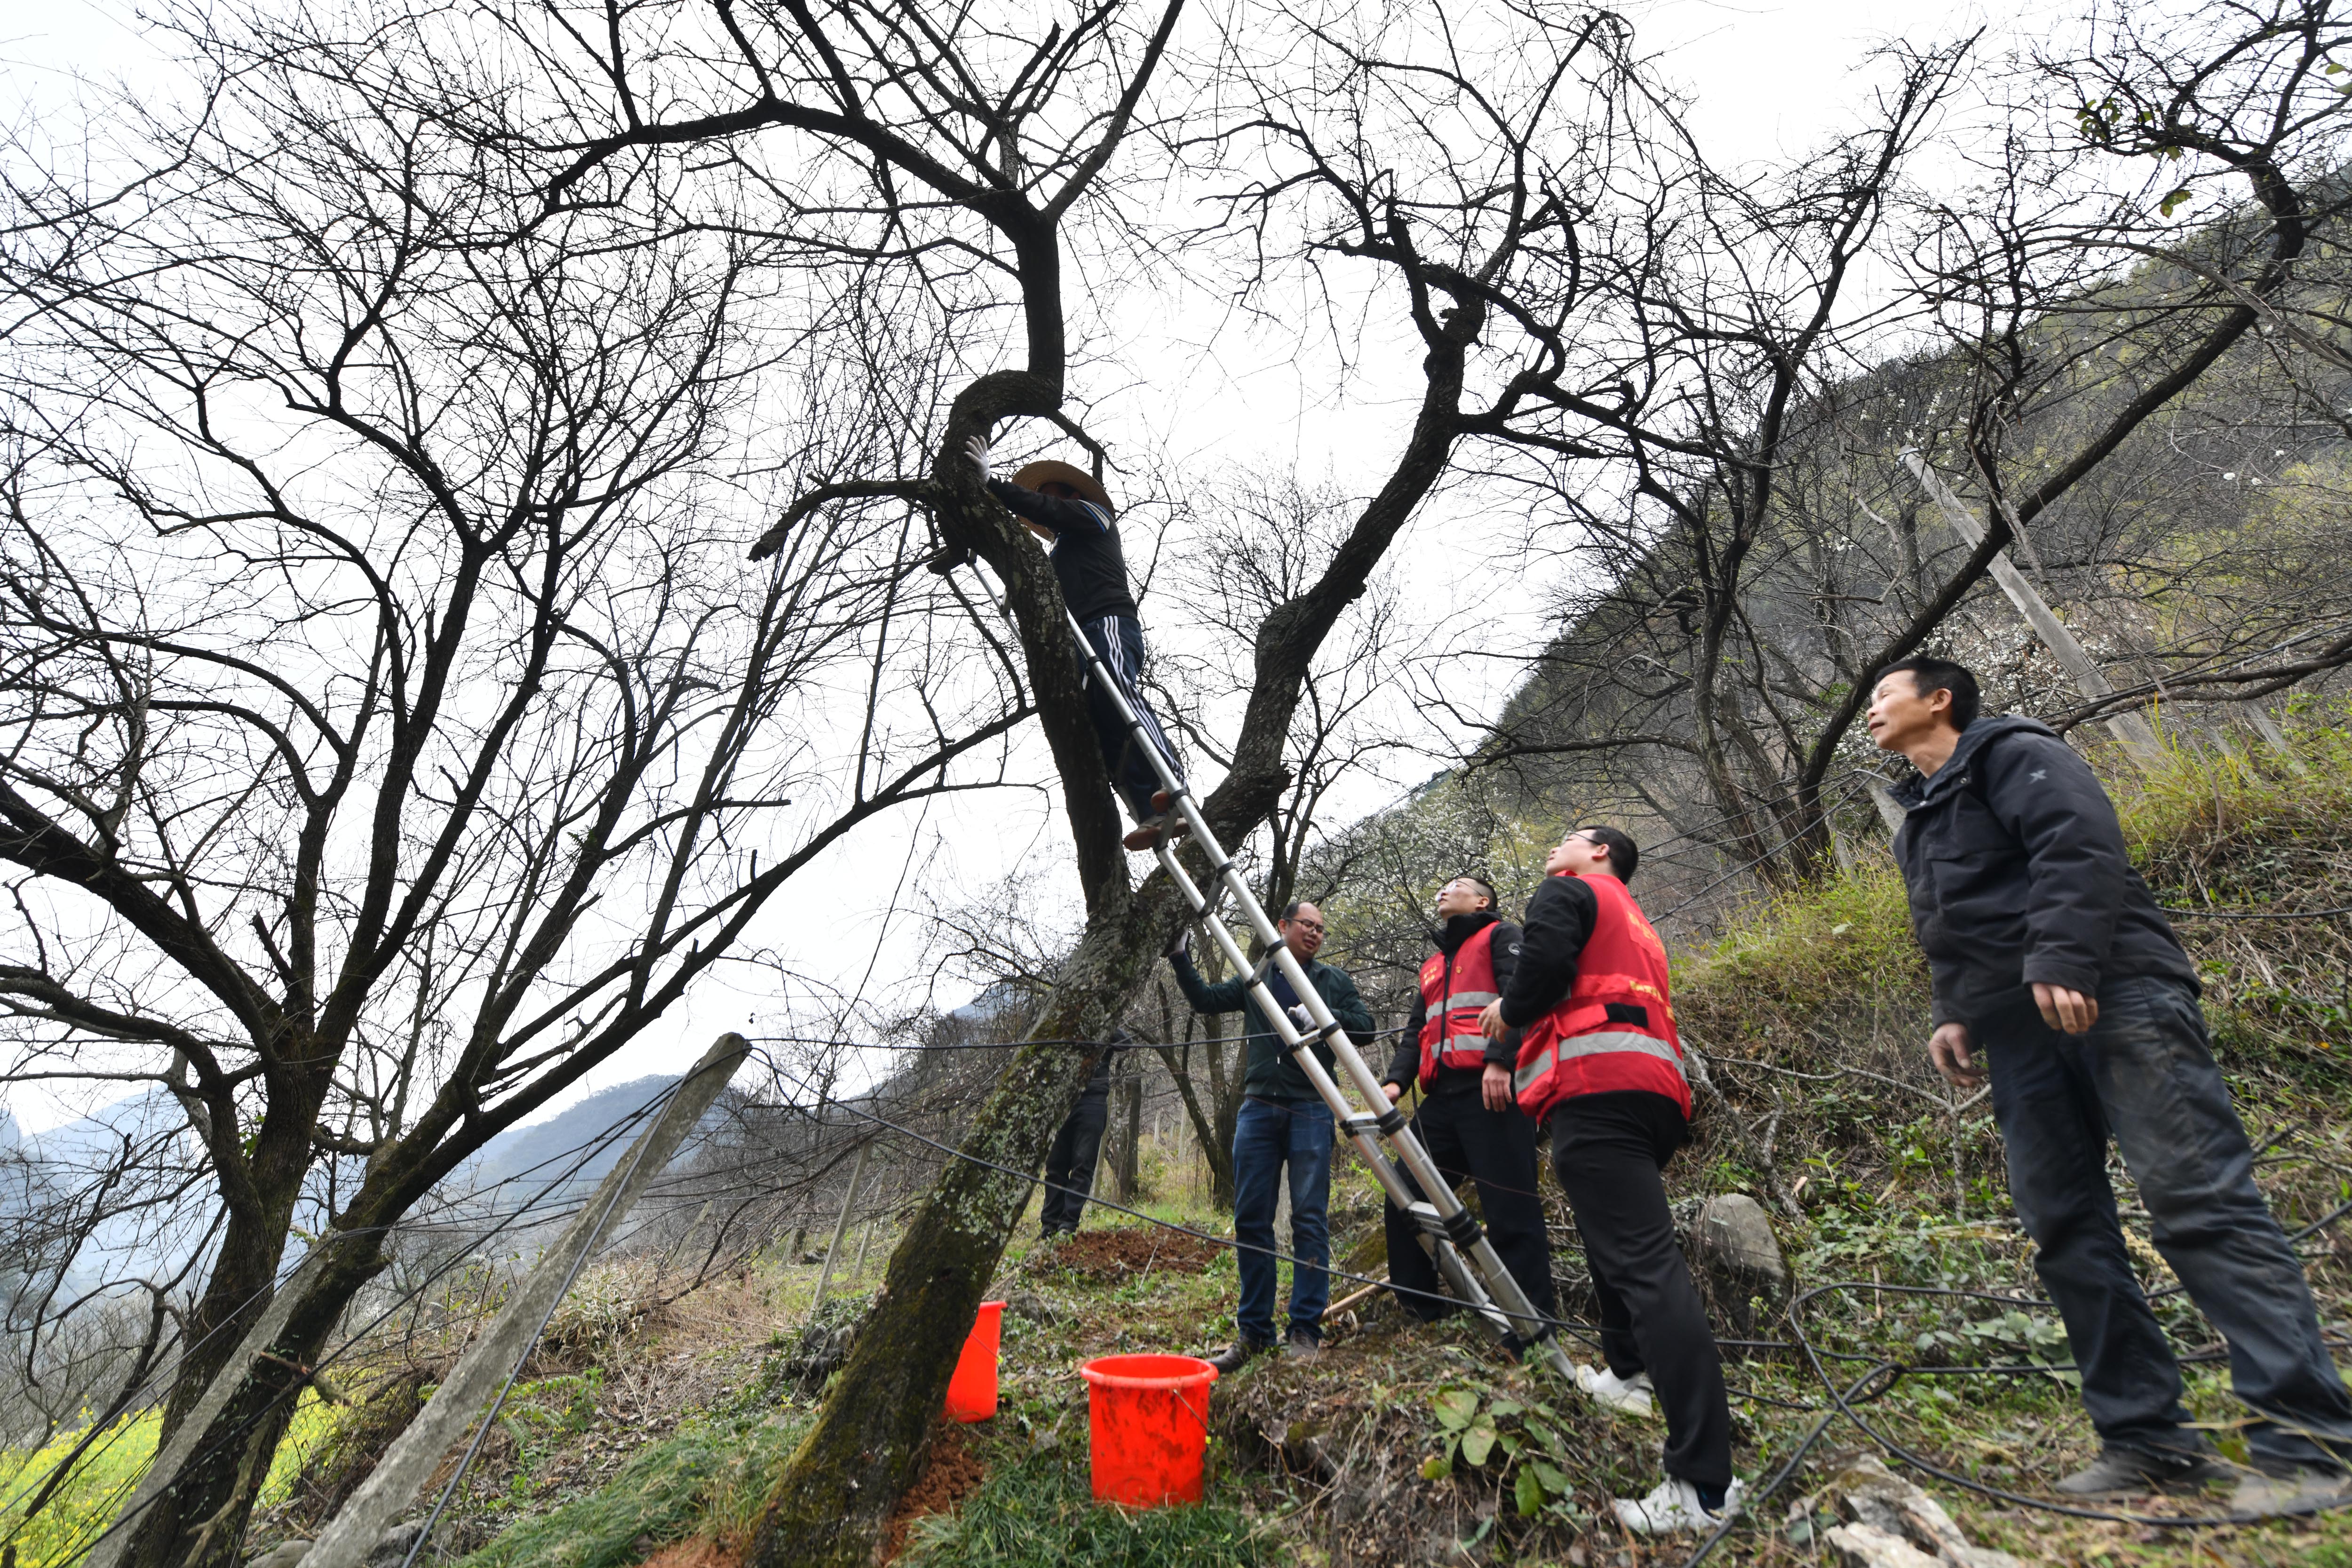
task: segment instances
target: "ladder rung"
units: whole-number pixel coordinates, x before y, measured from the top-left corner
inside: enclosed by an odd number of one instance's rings
[[[1085,669],[1126,718],[1128,732],[1153,756],[1153,764],[1171,797],[1171,807],[1192,830],[1218,885],[1233,895],[1255,935],[1273,937],[1275,925],[1201,814],[1186,783],[1176,776],[1171,759],[1155,750],[1140,713],[1086,637],[1084,627],[1066,611],[1066,621],[1083,656]],[[1483,1239],[1480,1225],[1465,1207],[1441,1217],[1432,1202],[1412,1202],[1406,1211],[1418,1229],[1433,1239],[1432,1252],[1458,1277],[1478,1315],[1507,1342],[1518,1344],[1518,1318],[1498,1300],[1507,1298],[1532,1312],[1522,1292],[1490,1250],[1482,1264],[1474,1252]],[[1153,852],[1182,893],[1192,916],[1211,929],[1235,957],[1242,951],[1230,924],[1218,916],[1205,881],[1197,887],[1175,857],[1170,836],[1162,835]],[[1349,1111],[1334,1085],[1335,1110],[1345,1112],[1339,1121],[1351,1137],[1364,1137],[1375,1129],[1393,1143],[1405,1132],[1409,1119],[1401,1109],[1390,1104],[1373,1111]],[[1317,1039],[1345,1038],[1337,1020],[1298,1036],[1294,1051]],[[1425,1152],[1409,1151],[1400,1163],[1427,1173],[1429,1164]],[[1553,1366],[1566,1375],[1566,1358],[1554,1344],[1549,1352]],[[1370,1069],[1351,1050],[1351,1072],[1368,1073]],[[1531,1340],[1549,1341],[1549,1324],[1539,1326]],[[1288,1020],[1276,1020],[1277,1033]]]

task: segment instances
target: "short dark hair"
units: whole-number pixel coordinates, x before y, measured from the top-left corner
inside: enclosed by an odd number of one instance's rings
[[[1583,826],[1574,830],[1608,849],[1611,870],[1622,883],[1630,883],[1641,858],[1638,847],[1629,835],[1617,828],[1602,826]]]
[[[1948,691],[1951,698],[1948,712],[1955,728],[1964,731],[1980,711],[1980,690],[1974,674],[1959,663],[1929,656],[1916,656],[1889,664],[1879,670],[1874,682],[1895,672],[1912,673],[1916,690],[1923,700],[1937,690]]]
[[[1490,908],[1499,910],[1499,896],[1494,884],[1485,876],[1478,873],[1465,871],[1457,874],[1452,880],[1468,880],[1484,890]]]
[[[1279,918],[1281,921],[1287,922],[1296,919],[1298,910],[1312,900],[1292,900],[1285,906]]]

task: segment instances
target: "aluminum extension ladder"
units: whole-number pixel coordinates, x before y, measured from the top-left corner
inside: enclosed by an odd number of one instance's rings
[[[1174,835],[1164,831],[1154,851],[1160,864],[1236,973],[1251,974],[1251,996],[1395,1205],[1415,1221],[1418,1238],[1457,1296],[1507,1349],[1538,1348],[1554,1373],[1573,1383],[1576,1370],[1558,1343],[1551,1323],[1539,1314],[1410,1128],[1407,1114],[1389,1101],[1378,1079],[1334,1016],[1210,829],[1189,789],[1174,777],[1168,760],[1148,738],[1125,692],[1066,607],[1065,616],[1090,677],[1108,695],[1129,727],[1131,742],[1143,749],[1171,801],[1211,861],[1211,878],[1231,894],[1313,1021],[1313,1034],[1303,1036],[1267,989],[1263,968],[1253,968],[1223,918],[1174,855]],[[1336,1063],[1372,1110],[1355,1110],[1310,1047],[1314,1039],[1328,1040]],[[1384,1137],[1412,1181],[1411,1187],[1379,1146]],[[1430,1196],[1416,1198],[1412,1185]]]

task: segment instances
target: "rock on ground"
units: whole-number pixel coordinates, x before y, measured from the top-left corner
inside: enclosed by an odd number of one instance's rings
[[[1895,1475],[1874,1456],[1865,1456],[1848,1464],[1832,1483],[1839,1512],[1848,1522],[1829,1530],[1823,1538],[1843,1568],[2023,1568],[2019,1559],[2008,1553],[1970,1544],[1941,1504],[1917,1486]]]

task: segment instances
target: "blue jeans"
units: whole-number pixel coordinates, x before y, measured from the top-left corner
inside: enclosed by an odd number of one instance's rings
[[[1328,1193],[1335,1130],[1329,1110],[1320,1100],[1273,1101],[1249,1098],[1239,1108],[1233,1143],[1240,1299],[1237,1321],[1241,1339],[1259,1345],[1273,1343],[1277,1274],[1274,1225],[1283,1169],[1288,1167],[1294,1273],[1289,1306],[1289,1331],[1321,1339],[1320,1320],[1328,1300]]]
[[[2188,984],[2167,977],[2114,979],[2100,990],[2098,1023],[2074,1037],[2048,1029],[2030,1003],[1969,1022],[1974,1039],[1990,1047],[1992,1106],[2005,1142],[2012,1200],[2039,1250],[2035,1266],[2069,1332],[2088,1414],[2105,1443],[2134,1448],[2199,1449],[2204,1443],[2186,1424],[2178,1365],[2130,1267],[2105,1163],[2112,1134],[2152,1219],[2152,1240],[2195,1304],[2227,1340],[2234,1392],[2252,1412],[2273,1417],[2246,1433],[2252,1457],[2268,1465],[2331,1463],[2323,1448],[2294,1426],[2352,1446],[2352,1403],[2324,1343],[2304,1270],[2252,1181],[2252,1152],[2211,1054],[2201,1012]]]

